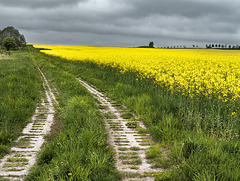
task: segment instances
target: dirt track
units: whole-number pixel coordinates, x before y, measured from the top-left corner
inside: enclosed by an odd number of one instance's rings
[[[100,110],[105,117],[106,130],[108,131],[109,137],[109,142],[114,149],[116,153],[116,166],[118,170],[122,172],[125,176],[124,180],[139,180],[150,181],[155,179],[153,177],[154,173],[164,171],[161,169],[155,169],[151,168],[152,165],[148,163],[148,161],[145,157],[145,152],[153,143],[149,134],[140,134],[136,128],[140,128],[145,129],[145,125],[134,116],[134,114],[132,118],[126,118],[129,113],[126,107],[115,103],[103,94],[85,82],[80,79],[78,79],[81,84],[98,100],[99,104]]]
[[[95,88],[80,79],[77,79],[92,95],[97,100],[99,108],[105,118],[105,123],[109,138],[109,142],[115,151],[116,168],[123,173],[124,176],[123,181],[134,180],[139,180],[150,181],[154,180],[153,175],[158,172],[162,172],[162,169],[153,169],[151,165],[146,158],[145,152],[150,146],[154,144],[149,133],[139,133],[138,129],[146,130],[143,122],[139,121],[136,116],[129,111],[125,106],[115,103],[102,93]],[[7,178],[13,180],[23,180],[32,166],[36,161],[36,155],[44,142],[44,135],[50,132],[54,117],[54,106],[57,102],[52,89],[50,87],[46,78],[39,68],[39,70],[43,78],[45,93],[46,97],[42,99],[42,103],[37,107],[35,113],[32,117],[32,121],[24,129],[21,136],[16,140],[15,146],[11,148],[11,152],[2,159],[0,161],[0,178]]]
[[[44,83],[43,84],[45,91],[45,98],[43,98],[41,104],[36,108],[35,113],[32,117],[31,122],[27,124],[27,126],[23,129],[22,134],[15,142],[15,145],[11,149],[10,154],[6,155],[3,159],[0,160],[0,178],[4,178],[12,180],[24,180],[24,178],[27,174],[29,170],[33,165],[36,161],[36,156],[37,152],[41,149],[41,147],[44,142],[44,136],[50,132],[52,123],[53,123],[55,110],[54,109],[54,104],[58,104],[57,103],[56,99],[52,90],[49,86],[48,82],[46,78],[39,68]]]

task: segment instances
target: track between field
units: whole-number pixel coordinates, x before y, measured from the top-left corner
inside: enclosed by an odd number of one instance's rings
[[[44,142],[44,135],[48,134],[51,130],[51,126],[54,120],[54,116],[55,112],[54,108],[54,104],[58,104],[58,103],[54,95],[54,91],[50,87],[47,80],[42,71],[38,68],[42,77],[43,81],[43,86],[45,90],[45,95],[42,99],[42,103],[37,106],[34,114],[31,119],[31,122],[27,124],[27,126],[23,129],[22,134],[15,142],[14,146],[11,149],[10,154],[7,155],[0,160],[0,178],[4,178],[12,180],[23,180],[27,174],[29,170],[34,164],[36,161],[36,156],[37,152],[41,149],[41,147]]]
[[[84,81],[78,78],[77,80],[88,90],[97,101],[100,110],[105,117],[105,121],[106,129],[108,133],[109,137],[109,142],[115,151],[116,153],[116,165],[117,169],[123,173],[124,179],[125,181],[132,180],[140,180],[149,181],[154,180],[153,176],[157,173],[163,171],[163,169],[154,169],[148,161],[145,156],[145,152],[150,146],[154,144],[151,137],[148,133],[139,133],[138,128],[145,129],[143,122],[138,120],[136,116],[129,111],[126,106],[124,106],[113,101],[106,96],[95,88]]]

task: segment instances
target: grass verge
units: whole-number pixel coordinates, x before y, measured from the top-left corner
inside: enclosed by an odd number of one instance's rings
[[[42,95],[39,90],[42,90],[42,83],[38,71],[35,67],[31,59],[28,58],[28,53],[25,49],[20,51],[13,51],[10,56],[0,56],[0,120],[0,158],[10,151],[9,150],[12,145],[14,140],[20,135],[22,130],[26,125],[35,111],[36,103],[39,102]]]

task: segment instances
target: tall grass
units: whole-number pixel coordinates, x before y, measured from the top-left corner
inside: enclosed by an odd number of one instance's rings
[[[106,92],[111,97],[125,104],[135,112],[145,123],[156,141],[166,146],[170,150],[168,156],[173,164],[171,168],[166,172],[160,175],[156,176],[156,180],[240,180],[240,176],[239,125],[240,121],[239,114],[234,114],[239,107],[239,101],[227,103],[219,101],[216,97],[208,98],[203,96],[192,98],[187,95],[175,92],[169,92],[166,87],[154,84],[153,80],[139,80],[137,74],[130,72],[122,74],[117,70],[109,67],[102,67],[98,66],[93,63],[71,62],[61,59],[50,59],[51,63],[61,69],[81,77]]]
[[[37,163],[25,180],[80,180],[107,180],[111,181],[120,179],[120,175],[114,168],[114,154],[107,142],[107,135],[105,131],[104,122],[102,117],[98,110],[92,97],[80,84],[74,77],[50,62],[59,62],[55,57],[49,57],[33,51],[34,52],[30,52],[30,57],[35,60],[45,74],[52,86],[54,86],[60,92],[58,97],[60,104],[58,108],[58,124],[62,124],[62,129],[45,144],[38,156]],[[55,122],[55,127],[57,126]]]
[[[31,117],[34,112],[36,105],[36,103],[40,100],[42,87],[41,79],[37,70],[34,66],[32,61],[28,58],[26,52],[22,50],[23,51],[13,52],[12,51],[11,56],[0,56],[0,158],[9,151],[9,149],[13,142],[20,134],[23,128],[27,123]]]

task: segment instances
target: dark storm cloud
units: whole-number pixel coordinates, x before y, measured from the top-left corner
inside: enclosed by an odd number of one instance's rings
[[[0,29],[10,25],[15,26],[24,32],[28,41],[32,43],[77,44],[94,45],[133,46],[153,41],[160,45],[172,43],[173,44],[180,43],[184,44],[216,42],[217,43],[235,43],[240,42],[240,28],[239,21],[240,13],[238,9],[240,2],[236,0],[225,1],[221,0],[130,0],[122,0],[120,1],[112,0],[33,0],[0,0]]]

